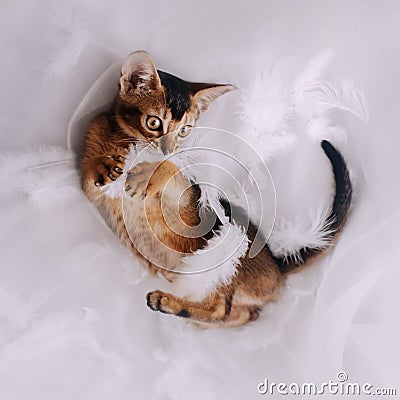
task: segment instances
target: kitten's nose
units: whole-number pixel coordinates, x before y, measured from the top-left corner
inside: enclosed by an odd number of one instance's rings
[[[172,151],[166,144],[165,142],[161,142],[161,149],[164,155],[170,154]]]
[[[174,151],[175,143],[172,139],[171,141],[172,138],[168,138],[168,135],[166,138],[162,137],[160,140],[160,148],[164,155],[167,155],[173,152]]]

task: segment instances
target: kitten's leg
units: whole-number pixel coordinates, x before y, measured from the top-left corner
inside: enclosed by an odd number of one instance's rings
[[[197,327],[202,329],[207,328],[227,328],[238,327],[243,325],[249,322],[254,321],[258,319],[259,315],[260,308],[256,306],[249,307],[249,306],[236,306],[232,306],[231,312],[227,315],[221,320],[205,322],[206,321],[192,321]]]
[[[116,154],[114,155],[108,155],[88,157],[82,160],[81,173],[81,186],[83,191],[90,200],[98,206],[104,207],[108,212],[111,206],[111,208],[115,208],[113,199],[108,198],[101,189],[105,185],[111,183],[117,179],[122,175],[125,161],[125,157],[121,155]],[[111,210],[110,214],[111,218],[114,210]]]
[[[284,280],[273,265],[263,262],[261,270],[257,271],[251,270],[251,265],[245,261],[245,268],[240,268],[238,273],[230,284],[218,288],[210,295],[202,301],[195,302],[160,291],[151,292],[147,294],[147,304],[152,310],[187,318],[192,322],[199,326],[208,327],[234,327],[242,325],[258,318],[260,308],[268,302],[274,301],[277,297]]]
[[[187,318],[200,327],[233,327],[242,325],[258,318],[258,306],[244,306],[232,304],[232,294],[228,292],[223,294],[219,293],[215,293],[204,301],[200,302],[194,302],[160,291],[154,291],[147,294],[147,304],[152,310]]]
[[[122,175],[125,161],[125,157],[121,155],[109,155],[88,157],[82,161],[81,185],[83,190],[88,198],[95,204],[100,207],[106,212],[109,222],[123,244],[133,252],[137,256],[138,256],[145,265],[152,273],[156,272],[152,265],[141,258],[131,240],[125,226],[121,198],[111,198],[105,195],[101,189],[104,185],[112,182]]]
[[[194,302],[160,291],[154,291],[147,294],[147,305],[154,311],[159,311],[163,313],[176,315],[181,317],[207,321],[210,320],[217,320],[222,318],[225,314],[225,295],[217,294],[203,302]]]

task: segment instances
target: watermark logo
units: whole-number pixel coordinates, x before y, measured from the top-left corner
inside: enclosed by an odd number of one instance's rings
[[[271,382],[267,377],[257,385],[257,390],[259,394],[264,395],[312,395],[319,396],[327,394],[347,396],[370,395],[393,396],[397,396],[397,388],[387,388],[375,387],[370,383],[362,383],[350,382],[348,375],[345,371],[339,371],[335,380],[331,380],[318,384],[310,382],[305,382],[301,384],[295,383]]]
[[[241,138],[229,132],[217,128],[193,128],[191,135],[183,141],[179,136],[179,132],[165,135],[142,147],[131,160],[124,187],[124,194],[122,204],[125,226],[131,240],[135,247],[143,257],[160,268],[179,273],[179,263],[183,256],[188,256],[193,253],[191,248],[185,253],[177,249],[165,234],[166,230],[175,235],[188,239],[204,238],[213,231],[218,220],[227,226],[226,205],[229,204],[229,220],[246,232],[250,223],[250,215],[253,215],[252,224],[256,221],[256,234],[250,245],[248,256],[252,259],[262,250],[271,234],[275,219],[276,205],[275,189],[270,172],[257,150]],[[220,230],[220,239],[215,246],[202,249],[205,264],[191,272],[196,273],[209,270],[217,267],[232,257],[246,239],[244,234],[241,240],[232,237],[232,230]],[[197,200],[196,194],[200,197],[201,209],[194,210],[190,203]],[[165,155],[166,142],[173,151]],[[221,204],[220,199],[224,199],[225,209]]]

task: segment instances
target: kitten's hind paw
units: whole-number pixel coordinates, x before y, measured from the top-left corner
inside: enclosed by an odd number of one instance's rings
[[[173,296],[167,293],[160,291],[155,291],[147,294],[147,306],[154,311],[158,311],[167,314],[173,314],[180,317],[189,318],[190,314],[186,309],[182,308],[182,304]]]
[[[150,181],[157,167],[158,163],[143,162],[138,164],[133,168],[128,171],[125,186],[125,191],[131,198],[136,197],[142,200],[148,195],[152,195],[154,185]]]

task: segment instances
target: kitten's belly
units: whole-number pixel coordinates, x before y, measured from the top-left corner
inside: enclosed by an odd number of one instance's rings
[[[158,226],[151,227],[148,221],[145,213],[143,200],[133,199],[124,195],[123,210],[124,223],[133,244],[141,256],[157,267],[169,270],[175,270],[181,265],[183,254],[169,247],[156,236],[160,236],[160,232],[156,232]]]

